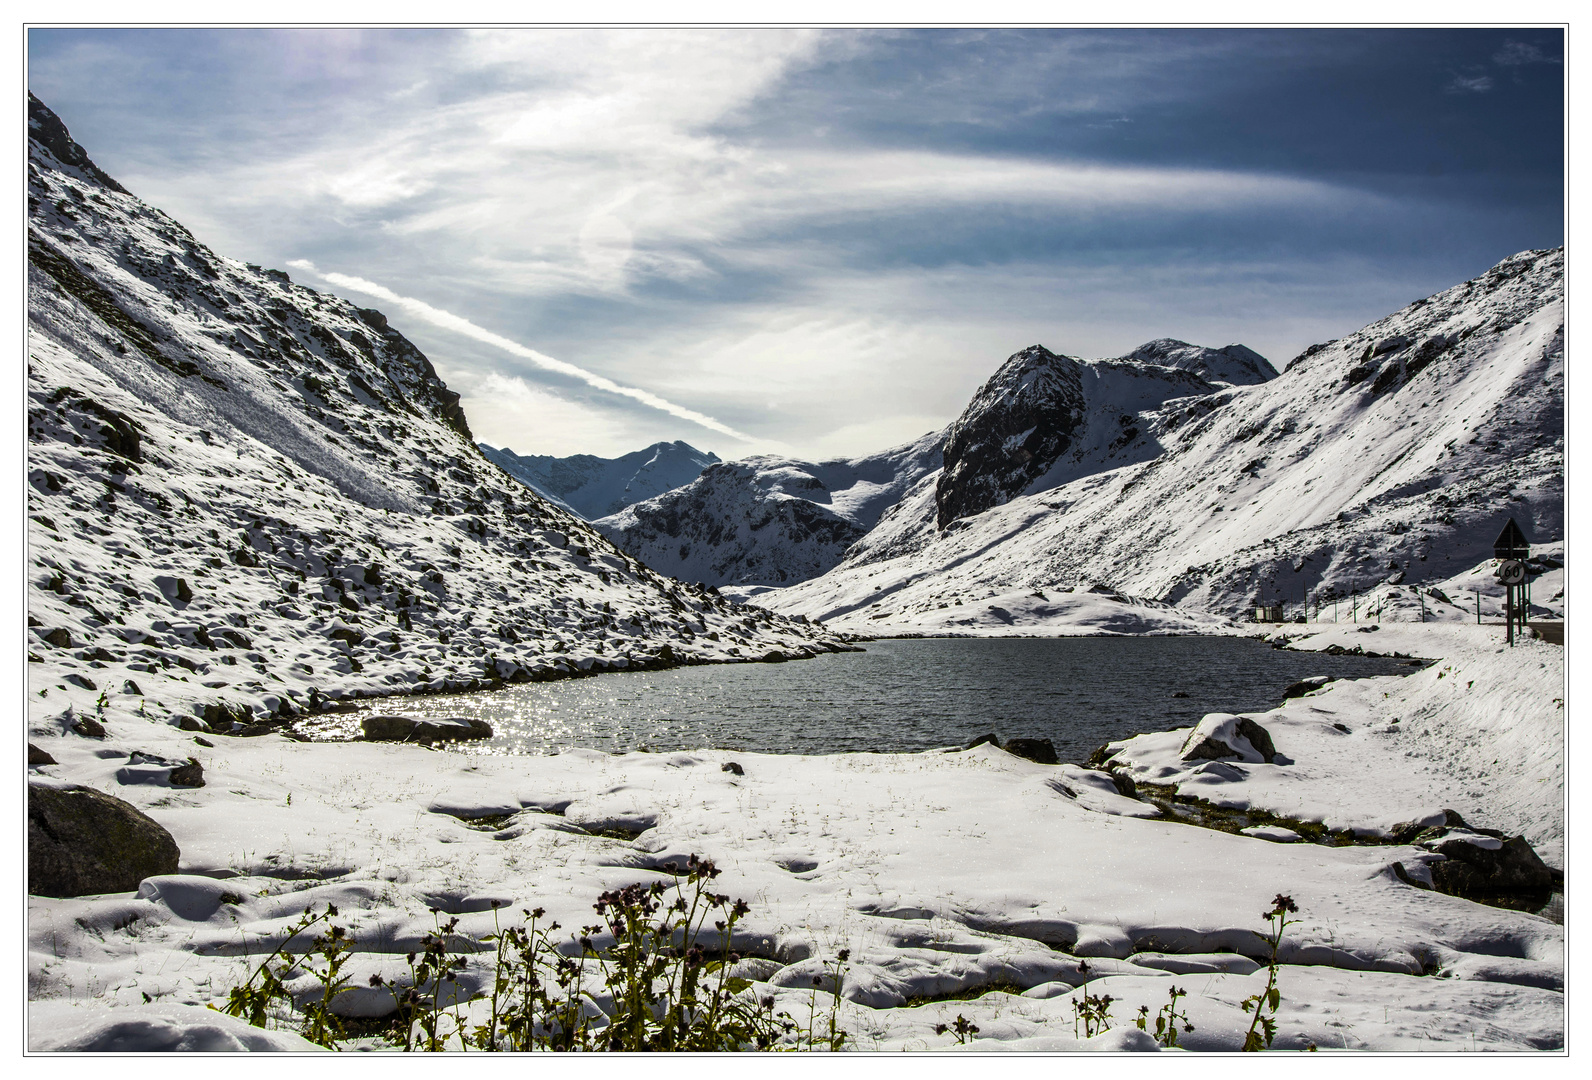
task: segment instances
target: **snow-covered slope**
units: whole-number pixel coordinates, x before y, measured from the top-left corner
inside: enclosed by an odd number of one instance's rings
[[[484,443],[477,444],[487,458],[543,496],[589,520],[613,514],[634,503],[690,483],[709,466],[720,461],[716,454],[699,450],[682,441],[658,443],[612,460],[584,454],[561,458],[544,455],[517,455],[511,450],[494,448]]]
[[[1037,413],[986,421],[980,446],[988,467],[961,483],[926,478],[824,577],[759,597],[759,603],[854,628],[933,629],[948,619],[947,608],[1033,591],[1092,584],[1205,612],[1237,615],[1258,601],[1328,599],[1387,585],[1442,582],[1485,561],[1505,520],[1513,515],[1538,544],[1551,545],[1563,537],[1563,250],[1522,252],[1470,281],[1423,300],[1338,341],[1311,347],[1275,379],[1166,403],[1142,415],[1141,443],[1122,448],[1137,461],[1087,474],[1060,469],[1026,481],[1025,494],[965,517],[993,492],[1013,491],[1032,471],[999,456],[1004,440],[1036,423]],[[1048,375],[1056,367],[1029,350],[1010,360]],[[1058,392],[1054,406],[1070,416],[1078,407]],[[974,611],[954,618],[976,625]]]
[[[473,446],[464,414],[425,358],[379,314],[290,283],[287,275],[218,257],[174,221],[106,180],[45,106],[30,98],[28,592],[33,706],[69,725],[75,698],[146,701],[151,716],[225,704],[237,714],[297,712],[316,698],[461,687],[604,668],[809,652],[841,645],[808,625],[737,605],[660,577],[489,464]]]
[[[866,457],[815,463],[774,456],[762,456],[711,466],[689,485],[639,503],[594,524],[617,545],[655,569],[682,579],[714,585],[781,585],[811,578],[837,564],[849,546],[864,535],[913,485],[940,467],[940,448],[946,433],[936,431],[908,444]]]

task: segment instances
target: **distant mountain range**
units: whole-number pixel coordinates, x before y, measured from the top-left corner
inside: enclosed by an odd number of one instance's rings
[[[816,463],[774,456],[761,456],[709,467],[701,476],[682,488],[639,502],[593,523],[610,539],[657,570],[683,579],[711,584],[793,584],[827,571],[924,477],[938,470],[944,432],[935,432],[908,444],[865,457]]]
[[[713,465],[682,487],[640,500],[594,523],[614,543],[658,570],[854,631],[991,632],[1066,628],[1193,630],[1263,603],[1403,589],[1475,580],[1504,519],[1516,516],[1539,546],[1556,550],[1563,537],[1563,249],[1522,252],[1479,277],[1409,306],[1347,337],[1307,349],[1281,372],[1242,344],[1212,350],[1167,338],[1151,341],[1123,357],[1085,361],[1034,345],[1007,358],[949,427],[907,445],[862,458],[816,463],[767,455]],[[1414,592],[1398,602],[1418,611]]]
[[[1564,252],[1559,249],[1519,253],[1479,277],[1409,306],[1347,337],[1308,349],[1275,378],[1194,395],[1155,398],[1174,376],[1129,371],[1120,361],[1081,363],[1031,348],[1008,359],[950,430],[943,473],[920,484],[826,574],[789,588],[756,595],[763,606],[855,630],[923,631],[1064,625],[1074,617],[1056,595],[1097,588],[1198,612],[1239,616],[1254,604],[1426,586],[1427,606],[1467,617],[1432,587],[1459,578],[1473,582],[1505,520],[1516,517],[1539,546],[1555,546],[1564,536]]]
[[[539,455],[518,455],[508,448],[498,449],[484,443],[477,444],[484,455],[514,477],[557,504],[590,521],[617,512],[634,503],[690,483],[706,468],[721,461],[716,454],[699,450],[682,441],[656,443],[644,449],[611,459],[585,454],[562,457]]]

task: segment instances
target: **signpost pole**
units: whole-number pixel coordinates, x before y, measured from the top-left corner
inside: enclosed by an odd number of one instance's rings
[[[1513,646],[1517,620],[1523,633],[1526,626],[1529,607],[1527,602],[1529,571],[1526,561],[1530,554],[1530,542],[1511,516],[1494,544],[1494,557],[1500,561],[1496,574],[1505,587],[1506,641]]]

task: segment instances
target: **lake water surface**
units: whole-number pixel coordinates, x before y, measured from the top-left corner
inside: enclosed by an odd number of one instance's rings
[[[698,666],[655,672],[620,673],[455,695],[393,699],[372,703],[376,711],[418,716],[467,716],[488,720],[496,733],[493,740],[459,747],[469,753],[543,754],[575,746],[611,751],[722,748],[759,752],[821,754],[854,751],[917,751],[965,743],[985,732],[1051,739],[1062,761],[1083,761],[1098,745],[1136,733],[1188,726],[1209,711],[1260,711],[1280,704],[1285,687],[1307,676],[1363,677],[1415,671],[1404,660],[1292,652],[1226,636],[1038,639],[906,639],[869,642],[865,652],[824,655],[808,661]],[[318,736],[356,735],[359,713],[317,719]]]

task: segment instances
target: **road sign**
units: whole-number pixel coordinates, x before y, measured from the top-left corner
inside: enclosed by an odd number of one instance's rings
[[[1496,572],[1498,580],[1505,585],[1518,585],[1526,581],[1527,571],[1526,565],[1518,561],[1508,560],[1501,563]]]
[[[1513,518],[1511,517],[1495,542],[1494,547],[1494,557],[1500,559],[1523,560],[1529,557],[1529,542]]]

